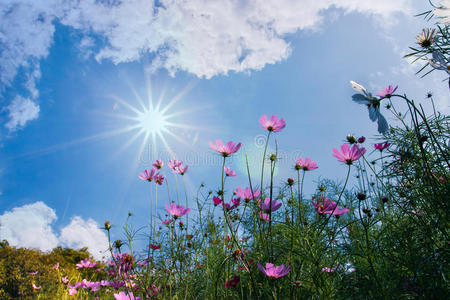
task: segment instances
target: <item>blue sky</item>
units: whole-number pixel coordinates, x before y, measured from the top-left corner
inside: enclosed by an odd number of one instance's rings
[[[56,244],[77,247],[85,243],[98,252],[105,238],[97,228],[107,219],[120,228],[129,210],[133,212],[137,226],[147,224],[149,187],[137,177],[142,170],[149,167],[154,159],[172,156],[157,138],[157,154],[153,155],[154,144],[144,143],[143,135],[133,138],[137,130],[116,134],[134,122],[122,117],[132,114],[123,101],[140,110],[137,95],[145,100],[151,95],[154,103],[161,99],[161,107],[166,107],[178,94],[178,101],[168,108],[167,114],[181,113],[171,120],[184,126],[170,129],[177,138],[164,134],[166,141],[177,157],[191,165],[185,179],[191,196],[202,181],[210,189],[216,189],[219,182],[219,160],[208,146],[208,141],[218,139],[244,143],[240,154],[249,153],[257,162],[263,153],[258,141],[265,132],[257,125],[261,114],[277,114],[287,121],[286,129],[275,135],[280,148],[280,167],[276,180],[279,184],[295,174],[292,168],[298,156],[310,157],[318,162],[320,168],[307,176],[307,191],[312,192],[319,176],[342,180],[346,171],[331,155],[331,149],[341,144],[347,134],[376,136],[376,124],[369,121],[366,109],[352,102],[349,80],[356,80],[374,92],[390,84],[399,85],[399,91],[423,102],[428,91],[433,91],[439,110],[449,113],[449,98],[444,75],[434,72],[423,80],[413,74],[418,68],[402,58],[415,41],[415,37],[428,23],[413,15],[429,9],[425,1],[368,1],[338,0],[319,3],[312,1],[210,1],[207,6],[203,1],[193,1],[185,7],[176,0],[162,7],[147,1],[86,1],[81,4],[70,1],[8,1],[0,6],[0,63],[1,120],[0,153],[0,206],[1,238],[7,237],[13,244],[47,250]],[[229,165],[238,171],[238,177],[230,180],[228,190],[247,185],[242,159],[238,154]],[[159,192],[161,206],[168,202],[165,186]],[[31,227],[34,234],[42,239],[29,239]],[[170,185],[174,183],[173,174],[167,174]],[[252,171],[259,174],[259,164]]]

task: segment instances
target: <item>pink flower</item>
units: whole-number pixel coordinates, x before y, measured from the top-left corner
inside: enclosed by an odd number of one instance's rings
[[[261,264],[258,263],[257,265],[260,271],[266,275],[266,276],[274,278],[278,278],[282,277],[286,275],[290,272],[290,268],[291,267],[282,265],[278,266],[274,266],[274,265],[270,263],[266,263],[265,269]]]
[[[247,202],[256,198],[260,195],[260,191],[259,190],[255,190],[252,195],[251,189],[248,186],[244,191],[242,188],[238,187],[235,191],[236,195],[240,196],[239,197]]]
[[[240,148],[241,147],[241,143],[238,143],[236,146],[234,142],[230,141],[228,142],[224,145],[222,141],[223,140],[216,140],[216,144],[214,145],[210,140],[209,144],[212,149],[217,152],[221,154],[222,154],[223,157],[227,157],[232,154],[236,153]]]
[[[159,245],[150,244],[149,247],[149,248],[153,250],[157,250],[161,248],[160,247]]]
[[[278,119],[277,115],[272,115],[270,119],[268,119],[266,114],[263,114],[259,120],[259,124],[260,122],[262,128],[267,130],[269,131],[278,132],[285,128],[286,124],[285,125],[285,120],[282,118]]]
[[[73,296],[77,294],[77,289],[74,288],[70,288],[68,291],[68,295],[71,296]]]
[[[183,206],[175,204],[177,203],[172,202],[171,204],[170,202],[170,206],[165,205],[165,207],[169,214],[170,214],[175,217],[175,218],[184,216],[185,215],[191,211],[191,209],[190,208],[186,208]]]
[[[270,212],[271,209],[273,212],[277,210],[281,207],[282,203],[275,200],[272,200],[272,203],[270,203],[270,198],[265,198],[264,202],[261,202],[261,200],[258,201],[258,204],[261,209],[265,212]]]
[[[310,158],[306,158],[303,162],[303,159],[302,158],[298,158],[295,168],[298,170],[302,169],[302,170],[306,171],[313,170],[318,168],[316,161],[312,161]]]
[[[365,154],[366,150],[363,146],[360,149],[358,145],[353,145],[351,149],[348,144],[344,144],[342,145],[341,146],[341,153],[335,148],[333,148],[333,153],[334,151],[333,157],[335,157],[340,161],[350,165],[355,161],[359,159],[361,156]]]
[[[390,143],[386,142],[384,144],[380,143],[376,144],[374,144],[374,148],[380,151],[381,152],[386,149],[390,146]]]
[[[61,282],[65,284],[67,284],[69,281],[70,280],[66,277],[61,277]]]
[[[175,160],[169,160],[168,164],[169,168],[171,168],[174,172],[176,168],[182,165],[183,162],[179,160],[173,159]]]
[[[156,160],[154,164],[153,162],[153,167],[157,170],[161,169],[163,166],[163,161],[161,160]]]
[[[224,167],[224,171],[226,175],[226,176],[235,177],[237,176],[234,170],[233,170],[228,167]]]
[[[53,267],[53,269],[58,270],[59,269],[59,265],[60,265],[58,261]]]
[[[115,300],[140,300],[140,297],[134,297],[133,293],[129,292],[131,293],[127,295],[124,291],[121,292],[117,294],[115,292],[114,296]]]
[[[271,221],[269,214],[263,213],[264,212],[259,212],[259,218],[264,221],[269,222]]]
[[[336,268],[334,268],[324,267],[323,269],[322,267],[322,272],[333,273],[335,272]]]
[[[213,196],[213,202],[215,206],[216,206],[222,203],[222,201],[219,197],[215,196]]]
[[[178,174],[183,175],[187,172],[188,168],[188,166],[182,167],[181,163],[178,167],[177,165],[173,170],[173,174],[174,173]]]
[[[222,203],[222,206],[227,210],[232,210],[238,206],[240,205],[240,198],[236,198],[232,199],[232,201],[233,205],[232,205],[228,203]]]
[[[164,225],[168,225],[173,222],[173,220],[169,220],[165,219],[166,220],[162,220],[162,222]]]
[[[388,88],[383,88],[383,91],[378,91],[377,94],[379,97],[384,98],[391,98],[392,94],[397,90],[398,86],[395,87],[395,88],[391,85],[389,85]]]
[[[152,181],[154,177],[155,171],[153,168],[150,172],[146,169],[144,172],[139,175],[139,178],[142,180],[151,182]]]
[[[33,271],[35,272],[31,272],[28,274],[33,275],[37,275],[38,273],[38,271]]]
[[[164,176],[158,173],[154,176],[155,182],[155,184],[160,185],[162,185],[165,178],[164,177]]]
[[[32,287],[33,289],[37,290],[41,289],[41,286],[36,286],[33,282]]]
[[[85,259],[80,261],[80,263],[76,264],[76,269],[85,268],[91,268],[97,265],[96,264],[95,262],[89,262],[91,261],[87,258]]]
[[[343,214],[349,211],[349,209],[345,208],[339,209],[334,201],[331,201],[327,198],[325,198],[321,196],[319,200],[313,204],[318,214],[332,214],[336,216],[342,215]]]

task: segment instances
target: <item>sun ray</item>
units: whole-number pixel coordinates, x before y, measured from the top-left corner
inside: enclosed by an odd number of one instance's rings
[[[184,95],[197,85],[197,81],[192,81],[184,88],[174,97],[172,99],[161,111],[163,114],[169,109],[177,102],[182,99]]]

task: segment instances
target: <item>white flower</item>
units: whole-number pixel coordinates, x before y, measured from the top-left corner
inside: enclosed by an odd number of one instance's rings
[[[434,42],[436,37],[437,31],[436,29],[426,28],[425,27],[419,35],[417,35],[416,39],[418,43],[421,47],[426,48],[430,47]]]
[[[434,10],[434,15],[438,17],[440,19],[439,22],[444,25],[450,25],[450,0],[441,0],[440,3],[440,7],[435,9]]]

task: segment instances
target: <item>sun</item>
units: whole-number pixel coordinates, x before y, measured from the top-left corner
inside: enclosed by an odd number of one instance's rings
[[[169,124],[167,121],[168,117],[160,110],[155,109],[151,108],[149,109],[145,109],[136,116],[137,120],[141,130],[142,130],[147,134],[153,135],[154,134],[161,135],[163,131],[167,131],[167,127]]]

